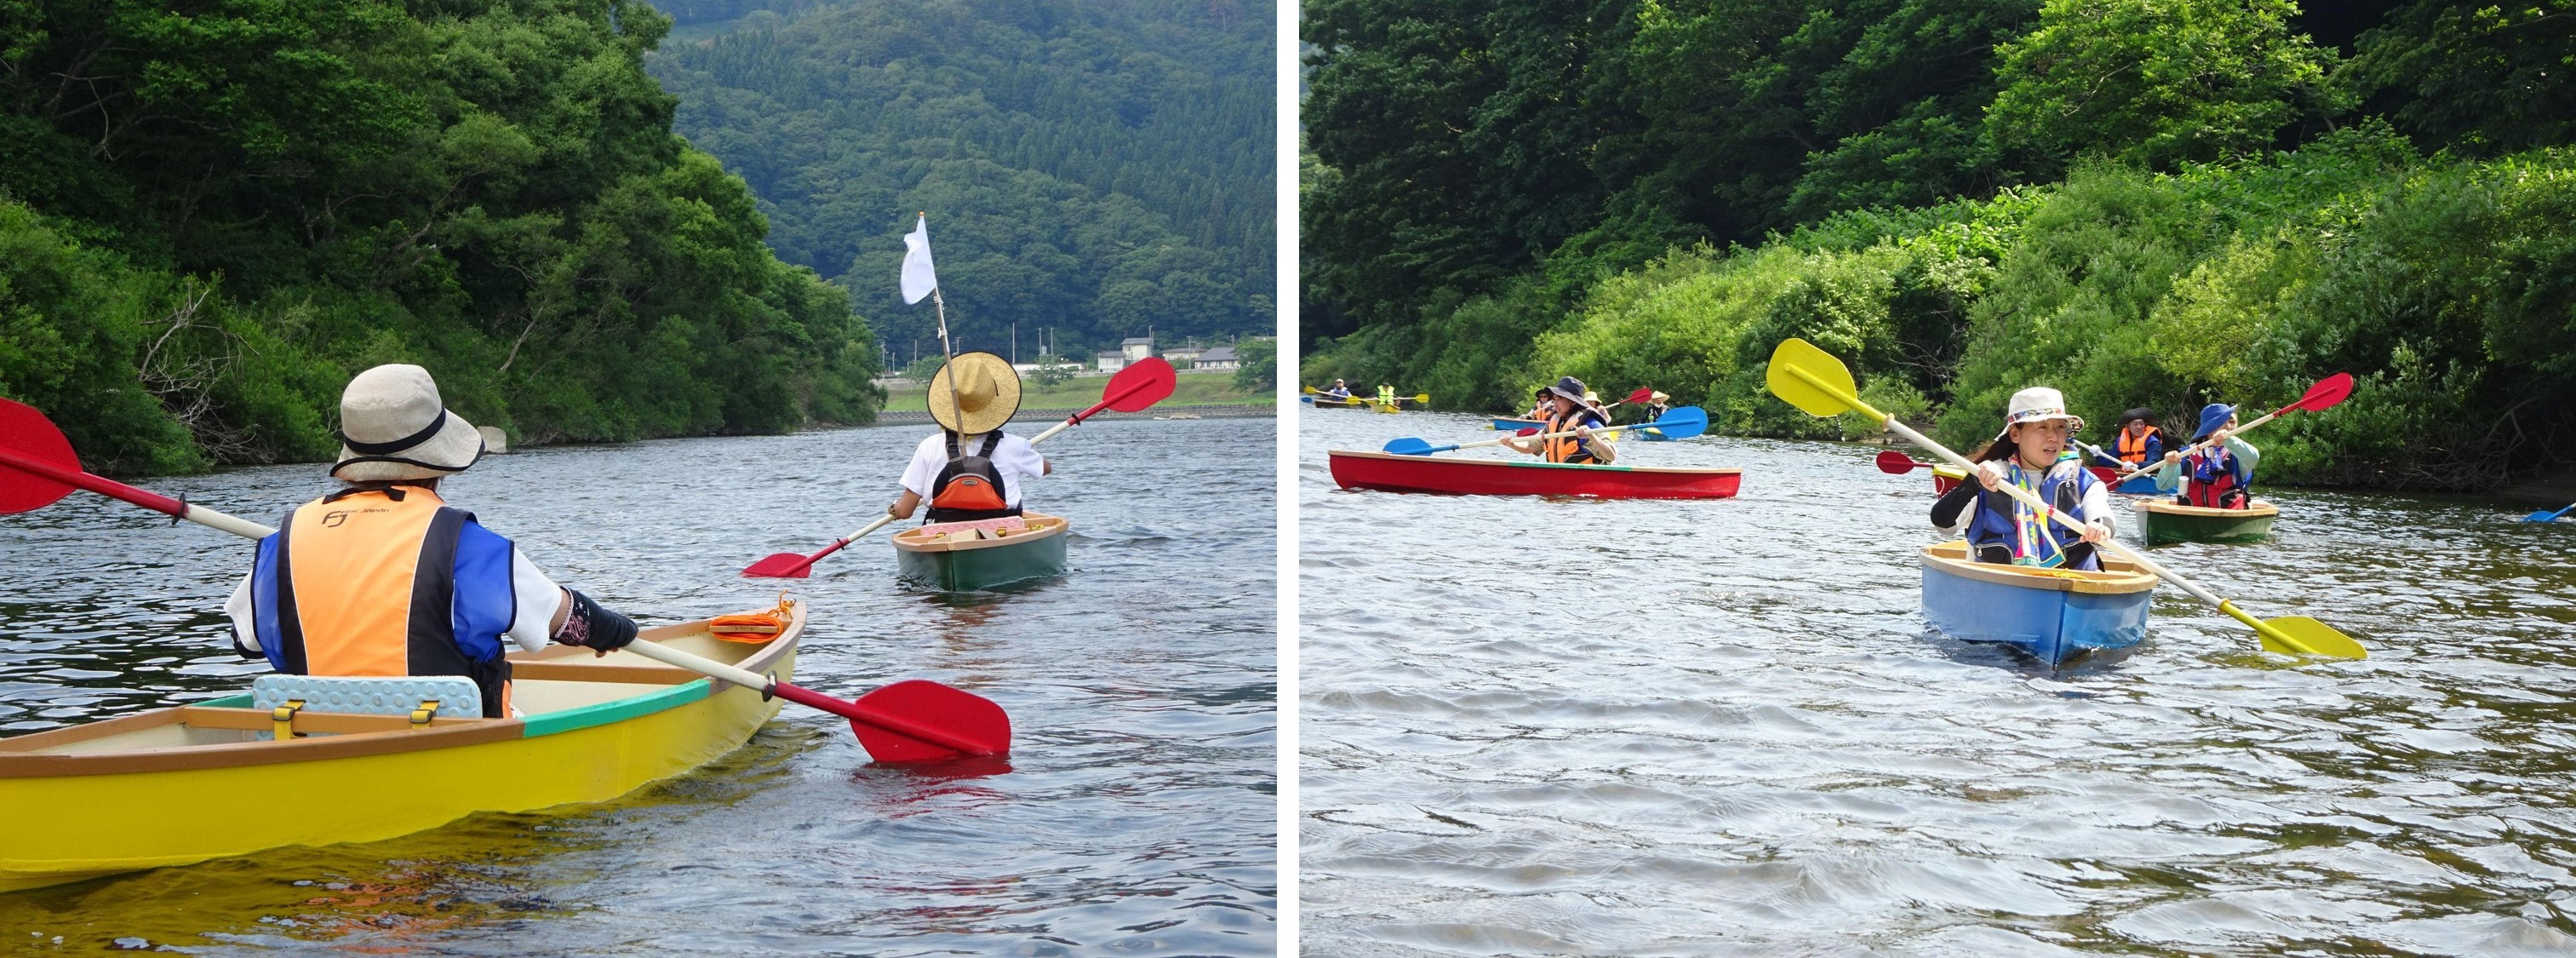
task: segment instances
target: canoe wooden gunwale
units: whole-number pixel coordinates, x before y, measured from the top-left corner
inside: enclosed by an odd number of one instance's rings
[[[529,737],[588,726],[575,716],[553,715],[534,729],[527,718],[439,718],[413,729],[407,716],[306,712],[296,717],[297,730],[334,734],[307,738],[97,751],[56,751],[174,724],[208,729],[265,730],[272,721],[265,711],[216,703],[249,704],[245,694],[189,705],[169,707],[0,740],[0,779],[34,778],[243,767],[417,752]],[[616,652],[609,659],[593,659],[590,649],[554,645],[537,653],[512,652],[513,682],[573,681],[674,687],[696,682],[707,684],[709,696],[733,686],[636,656]],[[805,619],[801,602],[793,611],[789,629],[735,665],[763,673],[796,647]],[[711,619],[654,627],[639,632],[637,641],[660,641],[704,633]],[[563,710],[576,713],[653,696],[649,691],[617,700]],[[675,705],[706,696],[665,696]]]
[[[920,553],[957,552],[1022,545],[1067,533],[1070,521],[1060,517],[1035,513],[1024,513],[1021,518],[1031,527],[1031,532],[991,539],[928,541],[923,533],[929,526],[918,527],[898,533],[892,538],[897,549]]]
[[[1965,539],[1923,547],[1922,554],[1924,564],[1937,567],[1945,573],[1975,580],[2043,591],[2051,590],[2083,594],[2124,594],[2151,590],[2158,581],[2155,575],[2141,571],[2132,564],[2105,554],[2100,559],[2105,571],[2071,570],[2034,571],[2023,567],[1971,561],[1967,558]]]
[[[2248,508],[2239,510],[2192,506],[2166,501],[2150,501],[2138,503],[2140,511],[2188,517],[2226,519],[2277,518],[2279,509],[2268,501],[2259,499],[2250,501]]]

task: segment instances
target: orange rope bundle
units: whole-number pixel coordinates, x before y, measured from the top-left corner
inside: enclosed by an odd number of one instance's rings
[[[781,591],[777,605],[771,609],[759,612],[732,614],[715,617],[710,623],[710,633],[720,640],[752,644],[764,644],[784,633],[796,603]]]

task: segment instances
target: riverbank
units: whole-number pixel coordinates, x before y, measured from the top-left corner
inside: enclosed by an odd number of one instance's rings
[[[1181,406],[1239,406],[1276,407],[1276,395],[1268,391],[1248,392],[1235,387],[1233,371],[1179,372],[1173,395],[1155,407],[1159,411]],[[1105,377],[1078,377],[1049,386],[1023,378],[1021,404],[1023,417],[1035,410],[1063,410],[1056,419],[1099,402]],[[888,394],[878,421],[885,422],[901,421],[883,413],[926,412],[926,383],[904,380],[883,381]]]

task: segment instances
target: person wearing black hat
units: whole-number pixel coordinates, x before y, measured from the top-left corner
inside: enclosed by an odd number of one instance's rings
[[[2163,459],[2163,445],[2155,414],[2150,408],[2134,408],[2123,413],[2115,429],[2113,455],[2103,456],[2096,452],[2104,465],[2131,471]]]
[[[1553,438],[1506,439],[1503,444],[1517,451],[1541,456],[1549,463],[1608,464],[1616,459],[1616,448],[1606,439],[1592,434],[1592,428],[1606,426],[1607,422],[1598,410],[1584,402],[1585,386],[1578,378],[1567,376],[1541,391],[1548,404],[1540,434],[1571,432],[1575,434]]]

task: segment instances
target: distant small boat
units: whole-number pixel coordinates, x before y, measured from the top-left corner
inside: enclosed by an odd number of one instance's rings
[[[2183,505],[2163,500],[2150,500],[2138,503],[2142,537],[2149,546],[2188,542],[2233,543],[2259,542],[2269,538],[2278,513],[2278,508],[2263,500],[2254,500],[2243,510],[2218,509]]]
[[[1943,634],[1966,641],[2006,644],[2022,650],[2053,667],[2085,652],[2134,646],[2145,637],[2149,602],[2158,577],[2105,555],[2100,572],[2054,569],[1976,562],[1968,559],[1964,539],[1923,548],[1921,600],[1926,622]]]
[[[1492,420],[1492,428],[1496,430],[1509,431],[1517,431],[1523,428],[1539,428],[1545,425],[1544,421],[1535,419],[1505,418],[1498,417]]]
[[[1331,472],[1339,486],[1394,492],[1499,495],[1584,496],[1602,498],[1710,499],[1735,497],[1740,487],[1741,468],[1699,469],[1562,464],[1526,461],[1475,459],[1334,450],[1328,453]]]

